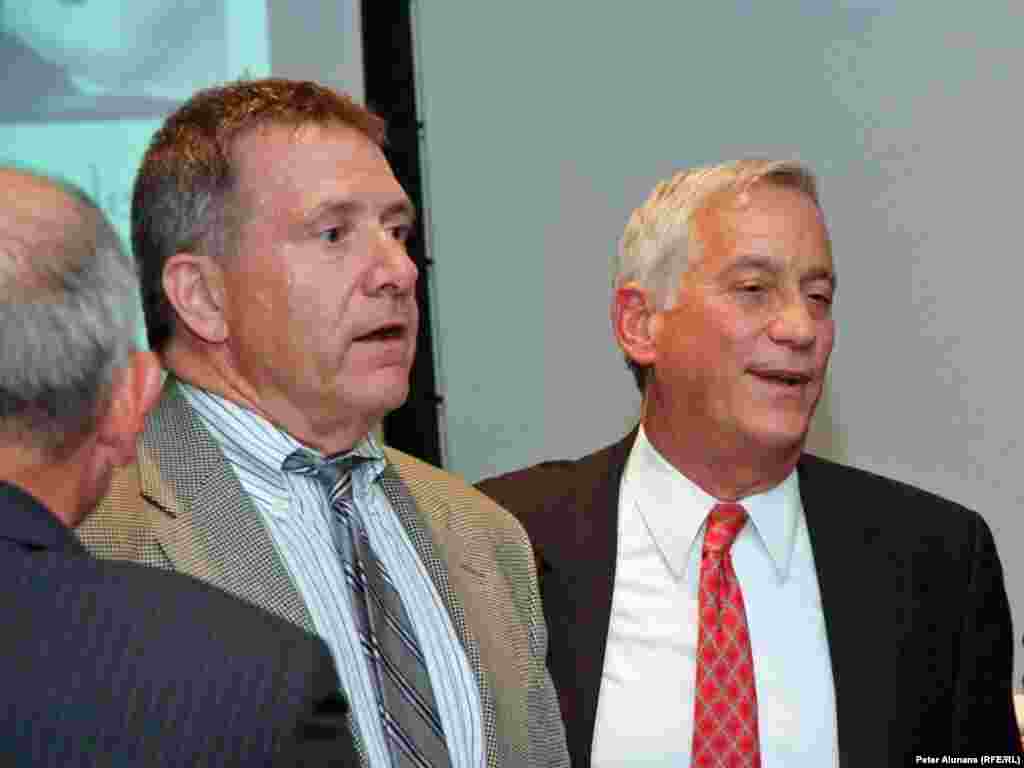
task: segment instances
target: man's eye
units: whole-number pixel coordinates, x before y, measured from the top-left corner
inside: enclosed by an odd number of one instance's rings
[[[396,240],[403,243],[407,242],[412,233],[412,227],[409,225],[397,225],[391,228],[392,237]]]
[[[832,290],[824,288],[815,288],[808,291],[808,295],[809,299],[817,303],[829,306],[833,303],[833,294]]]
[[[328,243],[336,243],[340,241],[342,237],[342,227],[331,227],[319,233],[319,238]]]
[[[830,294],[820,293],[812,293],[810,296],[811,300],[822,304],[827,306],[831,306],[833,299]]]

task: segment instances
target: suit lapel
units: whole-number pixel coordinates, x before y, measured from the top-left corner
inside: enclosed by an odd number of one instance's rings
[[[139,459],[142,494],[161,509],[151,522],[158,542],[176,570],[183,571],[241,597],[314,633],[312,620],[299,593],[294,586],[259,515],[220,450],[181,395],[172,379],[168,381],[159,405],[150,416],[142,439]]]
[[[496,687],[491,681],[492,668],[484,666],[480,645],[467,618],[467,608],[461,596],[471,596],[480,590],[493,566],[476,564],[467,558],[459,536],[439,536],[435,534],[447,531],[449,523],[448,508],[440,501],[422,493],[413,498],[418,484],[414,482],[406,483],[395,469],[396,453],[386,449],[390,463],[381,477],[382,488],[414,546],[443,602],[468,659],[479,689],[483,719],[485,756],[489,767],[494,768],[498,765]]]
[[[840,766],[883,764],[890,758],[886,748],[894,702],[901,692],[886,690],[887,680],[892,679],[902,651],[902,635],[910,606],[905,605],[910,574],[901,558],[882,543],[887,539],[879,528],[863,523],[872,500],[858,497],[855,487],[842,481],[844,476],[831,470],[831,465],[807,455],[798,464],[800,492],[813,553],[826,629],[835,690]]]
[[[561,671],[562,684],[576,685],[577,712],[564,712],[567,734],[573,756],[586,756],[582,764],[589,765],[609,627],[617,557],[619,492],[624,468],[637,433],[635,429],[622,440],[606,449],[583,460],[579,468],[580,478],[572,508],[575,512],[565,551],[555,550],[550,554],[561,562],[549,563],[552,573],[560,573],[559,579],[550,579],[549,592],[565,592],[553,600],[553,609],[560,604],[566,613],[561,619],[549,615],[548,620],[563,623],[559,631],[550,635],[564,637],[564,647],[552,651],[552,658],[574,659],[574,682]],[[570,724],[570,717],[578,718],[578,725]]]
[[[515,514],[528,532],[535,554],[544,617],[548,628],[547,665],[557,691],[571,763],[575,765],[589,766],[605,655],[613,594],[618,537],[618,498],[623,472],[638,431],[634,430],[619,442],[575,461],[551,461],[481,482],[479,489]]]
[[[439,514],[445,512],[442,508],[436,507],[419,510],[415,501],[393,466],[390,462],[381,477],[381,483],[386,496],[412,542],[421,561],[425,566],[446,607],[460,640],[465,647],[476,644],[465,621],[464,609],[450,582],[448,568],[438,554],[430,528],[420,516],[420,511],[434,517],[433,524],[439,527],[446,527],[447,521]]]

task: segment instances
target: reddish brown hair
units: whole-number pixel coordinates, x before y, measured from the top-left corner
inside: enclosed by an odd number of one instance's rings
[[[230,207],[236,177],[232,161],[233,149],[240,137],[261,126],[343,125],[355,129],[380,146],[384,141],[385,121],[347,96],[313,82],[271,78],[231,83],[198,92],[166,119],[147,149],[134,184],[131,215],[133,253],[139,265],[142,302],[150,347],[157,352],[167,343],[174,329],[174,311],[162,289],[162,272],[168,257],[183,251],[204,252],[220,258],[232,238]]]

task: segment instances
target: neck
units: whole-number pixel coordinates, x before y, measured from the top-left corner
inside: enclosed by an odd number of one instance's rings
[[[703,430],[697,431],[669,407],[659,403],[656,398],[645,396],[641,416],[644,432],[654,448],[676,469],[708,494],[721,501],[736,501],[771,489],[780,484],[794,469],[802,452],[802,443],[777,449],[767,448],[735,435],[710,434]]]
[[[88,510],[83,507],[83,500],[89,496],[87,489],[87,475],[85,463],[80,458],[81,448],[67,460],[49,460],[43,452],[20,443],[10,444],[5,442],[0,447],[0,464],[3,468],[2,480],[17,486],[34,497],[68,528],[73,528],[79,524]]]
[[[223,353],[197,348],[175,337],[162,353],[163,365],[178,379],[217,395],[256,414],[290,435],[304,445],[327,455],[350,450],[372,430],[375,424],[357,415],[349,419],[340,418],[337,413],[332,413],[329,426],[325,428],[314,418],[278,395],[267,396],[261,393],[240,375]]]

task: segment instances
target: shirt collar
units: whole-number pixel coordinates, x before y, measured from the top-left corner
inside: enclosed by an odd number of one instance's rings
[[[239,465],[274,482],[285,492],[287,487],[281,466],[285,458],[298,449],[305,449],[321,459],[328,459],[347,454],[357,455],[366,460],[357,463],[353,470],[353,491],[357,494],[369,487],[386,468],[386,460],[383,451],[371,434],[367,435],[351,449],[328,457],[317,450],[305,445],[260,415],[224,397],[184,382],[178,382],[181,390],[232,464]]]
[[[662,456],[647,438],[641,425],[627,463],[623,483],[629,485],[626,497],[634,499],[639,512],[670,569],[680,578],[688,578],[687,568],[694,549],[701,546],[703,529],[707,515],[718,500],[711,496],[681,473]],[[798,519],[803,514],[797,474],[794,469],[781,483],[767,491],[740,500],[748,514],[753,535],[772,560],[781,582],[787,579],[794,546]],[[745,528],[740,535],[748,535]]]

